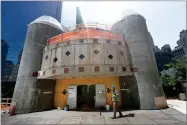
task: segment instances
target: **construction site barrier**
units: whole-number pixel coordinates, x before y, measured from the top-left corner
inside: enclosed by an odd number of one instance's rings
[[[11,104],[12,98],[1,98],[1,110],[8,110],[9,109]]]

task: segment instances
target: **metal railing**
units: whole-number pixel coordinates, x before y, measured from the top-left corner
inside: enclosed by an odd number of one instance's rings
[[[69,27],[69,32],[77,30],[86,29],[90,29],[88,28],[95,29],[100,29],[110,31],[110,29],[107,25],[98,23],[96,22],[85,22],[87,23],[79,24],[75,25],[71,27]]]
[[[114,34],[110,32],[99,30],[95,30],[91,29],[89,30],[84,30],[74,31],[59,35],[54,37],[49,40],[49,44],[57,43],[59,42],[68,41],[80,39],[96,39],[100,38],[112,40],[121,41],[123,40],[121,34]]]
[[[12,99],[13,98],[2,98],[1,101],[1,110],[2,112],[0,113],[4,113],[8,111],[9,111]]]
[[[1,98],[1,105],[4,105],[9,106],[11,104],[12,98]]]
[[[69,28],[69,31],[65,33],[61,34],[60,34],[49,39],[48,43],[51,44],[59,42],[74,40],[79,39],[96,38],[102,38],[115,40],[119,40],[119,41],[123,40],[121,34],[115,34],[111,32],[109,27],[107,25],[96,23],[98,22],[92,23],[94,22],[87,22],[89,23],[79,24]]]

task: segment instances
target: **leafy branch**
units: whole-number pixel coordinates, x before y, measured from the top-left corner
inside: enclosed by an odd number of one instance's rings
[[[161,74],[161,78],[163,85],[164,86],[173,86],[177,84],[179,82],[183,80],[186,80],[186,70],[187,58],[185,57],[183,57],[183,58],[179,60],[175,60],[171,62],[170,63],[165,65],[165,70],[161,72],[162,76]]]

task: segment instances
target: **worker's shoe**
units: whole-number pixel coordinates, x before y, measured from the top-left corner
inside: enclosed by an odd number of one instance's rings
[[[116,112],[115,110],[112,118],[112,119],[116,119]]]
[[[124,117],[123,116],[123,115],[119,115],[118,118]]]
[[[119,116],[117,117],[123,117],[123,116],[122,112],[119,112]]]

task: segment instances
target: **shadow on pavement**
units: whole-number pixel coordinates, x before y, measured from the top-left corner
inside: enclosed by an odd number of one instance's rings
[[[123,117],[134,117],[136,115],[134,113],[130,113],[130,114],[123,115]]]
[[[130,114],[123,115],[122,117],[116,117],[119,118],[130,117],[134,117],[136,115],[134,113],[130,113]]]
[[[113,112],[113,110],[111,107],[109,111],[108,111],[103,107],[101,108],[95,109],[95,108],[81,109],[80,108],[69,110],[70,111],[75,111],[88,112]],[[140,109],[121,109],[121,111],[135,111]]]

